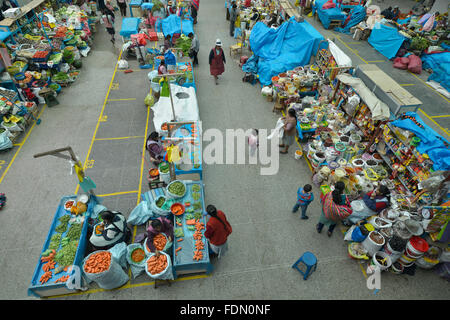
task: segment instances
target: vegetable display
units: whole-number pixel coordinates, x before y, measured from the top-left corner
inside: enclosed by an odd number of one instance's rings
[[[67,236],[70,240],[77,240],[80,238],[82,229],[82,224],[72,224],[68,231]]]
[[[201,194],[197,192],[194,192],[192,195],[193,200],[197,201],[201,198]]]
[[[95,253],[94,253],[87,259],[85,264],[84,269],[86,273],[100,273],[108,270],[110,266],[111,262],[111,253],[107,251],[103,251]]]
[[[156,249],[160,251],[163,250],[167,242],[167,238],[162,234],[160,233],[154,237],[153,242],[154,245]]]
[[[164,197],[159,197],[155,203],[157,207],[161,208],[164,204],[166,201]]]
[[[131,254],[131,258],[134,262],[138,263],[145,259],[145,254],[144,250],[140,248],[137,248],[133,250]]]
[[[50,240],[49,249],[58,249],[59,245],[60,245],[61,235],[60,233],[57,233],[53,235]]]
[[[148,259],[147,264],[147,268],[149,272],[153,275],[158,274],[165,270],[168,264],[166,256],[162,254],[158,256],[155,255]]]
[[[183,34],[181,34],[181,36],[177,39],[175,43],[175,47],[180,48],[185,56],[188,56],[191,45],[192,40],[190,38]]]
[[[201,190],[201,189],[200,185],[196,184],[195,184],[193,185],[192,186],[192,191],[195,192],[200,192]]]
[[[76,253],[78,246],[78,241],[69,241],[67,245],[66,245],[58,251],[54,258],[54,259],[59,265],[64,266],[68,266],[72,265],[75,259]]]
[[[169,185],[168,190],[169,192],[178,196],[182,196],[185,194],[186,190],[185,186],[182,182],[176,181],[175,181]]]

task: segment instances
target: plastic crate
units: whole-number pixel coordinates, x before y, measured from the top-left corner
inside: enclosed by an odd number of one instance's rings
[[[42,58],[34,58],[33,56],[32,61],[36,63],[42,62],[46,62],[48,59],[50,55],[50,51],[48,51],[46,56]]]
[[[76,290],[67,288],[65,283],[54,283],[55,280],[63,276],[68,275],[68,272],[63,271],[57,275],[53,274],[52,278],[47,282],[41,285],[39,280],[43,273],[42,267],[43,263],[40,261],[41,256],[40,254],[31,282],[30,286],[28,289],[28,295],[39,297],[47,297],[76,292]],[[87,233],[89,224],[87,221],[93,209],[97,202],[92,197],[88,203],[88,207],[82,229],[81,235],[79,240],[78,247],[74,260],[74,265],[75,265],[81,268],[81,263],[84,258],[87,239]],[[61,199],[59,204],[42,251],[41,254],[48,248],[52,234],[55,234],[55,228],[61,223],[57,220],[62,216],[68,213],[64,208],[64,203],[68,200],[76,200],[78,196],[66,196]],[[68,230],[67,230],[62,235],[63,238]]]

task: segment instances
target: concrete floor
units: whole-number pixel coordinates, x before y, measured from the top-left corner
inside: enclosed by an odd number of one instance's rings
[[[346,246],[339,227],[330,239],[325,234],[317,234],[314,227],[321,211],[317,199],[308,210],[309,220],[300,220],[298,215],[290,212],[295,200],[297,187],[310,181],[311,172],[304,160],[295,160],[293,154],[296,148],[291,148],[288,155],[280,156],[280,172],[274,176],[260,176],[258,165],[209,165],[204,167],[204,177],[206,204],[212,203],[225,212],[234,230],[229,240],[230,249],[227,255],[214,264],[214,271],[211,276],[187,277],[173,283],[171,287],[161,286],[155,291],[148,277],[143,276],[116,290],[104,290],[93,287],[86,292],[57,298],[71,300],[124,299],[228,299],[232,300],[249,299],[449,299],[450,289],[447,282],[431,272],[418,269],[415,277],[382,273],[381,290],[376,295],[366,287],[365,267],[348,258]],[[141,157],[146,134],[154,130],[151,116],[142,101],[149,90],[146,70],[139,69],[136,60],[129,60],[130,68],[136,71],[128,75],[115,68],[120,52],[120,41],[113,47],[102,25],[99,25],[91,53],[84,59],[81,77],[59,96],[60,105],[44,109],[40,126],[35,126],[23,145],[10,153],[18,154],[3,165],[11,164],[1,181],[1,191],[8,195],[7,205],[0,214],[1,237],[0,246],[0,267],[1,299],[34,299],[25,295],[60,198],[76,191],[76,177],[69,175],[70,165],[62,159],[51,157],[33,159],[33,154],[70,145],[82,161],[93,160],[86,172],[97,184],[96,193],[102,196],[106,207],[123,212],[127,216],[140,200],[140,192],[146,192],[146,166]],[[260,94],[260,87],[241,82],[242,72],[237,64],[228,54],[225,74],[220,78],[218,86],[214,85],[207,63],[209,51],[217,38],[221,38],[225,49],[236,41],[228,36],[228,25],[222,0],[211,0],[202,4],[196,29],[201,45],[199,56],[200,66],[194,70],[197,88],[197,98],[204,129],[215,128],[221,130],[237,128],[272,128],[279,116],[271,112],[273,104],[266,101]],[[317,271],[305,282],[291,266],[304,251],[312,251],[319,259]],[[108,140],[119,137],[128,139]],[[317,198],[319,191],[314,189]]]

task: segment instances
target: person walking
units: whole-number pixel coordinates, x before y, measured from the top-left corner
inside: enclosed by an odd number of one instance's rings
[[[122,17],[126,17],[126,11],[127,5],[126,0],[117,0],[117,4],[120,10],[121,15]]]
[[[282,148],[286,148],[279,153],[286,154],[288,153],[289,146],[293,144],[295,140],[297,121],[296,111],[292,108],[291,107],[288,111],[287,115],[283,119],[285,124],[284,125],[283,130],[284,128],[284,133],[282,139],[282,144],[278,145]]]
[[[228,249],[227,241],[228,237],[232,232],[232,228],[227,219],[225,215],[221,210],[217,210],[214,205],[208,205],[206,209],[207,213],[210,217],[206,225],[206,229],[204,235],[208,239],[210,251],[210,255],[213,257],[217,257],[219,258],[225,254]]]
[[[312,192],[312,187],[310,184],[306,184],[303,188],[301,187],[298,189],[297,194],[297,201],[292,210],[292,213],[296,213],[298,210],[300,206],[302,211],[301,219],[305,219],[304,220],[309,218],[310,217],[306,216],[306,211],[310,203],[314,200],[314,196]]]
[[[192,63],[194,68],[197,64],[198,66],[198,58],[197,56],[199,51],[200,43],[197,36],[192,33],[189,33],[188,37],[191,39],[191,46],[189,51],[189,55],[192,59],[193,61]]]
[[[225,56],[224,52],[222,48],[222,43],[220,39],[217,39],[216,42],[215,46],[210,52],[209,56],[210,72],[213,77],[214,77],[216,85],[218,85],[218,76],[222,74],[224,71],[224,65],[226,62]]]
[[[230,36],[233,37],[234,37],[235,23],[237,19],[238,12],[237,5],[234,3],[232,6],[230,14]]]
[[[352,212],[348,198],[343,193],[345,189],[345,185],[342,181],[338,181],[335,185],[333,191],[328,193],[323,197],[322,202],[322,212],[318,223],[316,227],[317,232],[320,233],[325,225],[328,226],[328,230],[327,234],[330,238],[337,223],[337,221],[346,219]]]
[[[111,40],[110,40],[113,44],[115,43],[115,39],[114,34],[115,36],[114,22],[114,18],[107,9],[108,8],[104,8],[102,11],[102,19],[104,24],[107,31],[111,36]]]

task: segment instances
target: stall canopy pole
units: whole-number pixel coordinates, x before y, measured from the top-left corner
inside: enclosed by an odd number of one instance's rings
[[[165,79],[163,80],[168,82],[169,91],[169,95],[171,103],[172,110],[173,116],[173,117],[172,121],[176,121],[176,117],[175,113],[173,100],[170,85],[170,83],[168,79],[169,76],[181,76],[185,74],[183,73],[172,73],[174,74],[170,74],[158,75],[154,77],[157,78],[163,78]]]
[[[166,140],[182,141],[189,140],[193,141],[193,138],[185,138],[171,137],[172,132],[177,130],[180,127],[186,124],[195,124],[195,122],[169,122],[168,124],[167,122],[168,130],[168,137]],[[176,179],[174,162],[170,161],[169,160],[169,165],[171,180],[172,181]]]
[[[85,176],[86,177],[80,161],[78,159],[70,146],[68,146],[68,147],[56,149],[36,154],[32,157],[37,158],[45,156],[53,156],[67,160],[73,161],[76,164],[80,167],[80,172],[84,180]],[[88,191],[94,196],[96,196],[92,188]],[[70,156],[63,154],[64,152],[68,152]]]

